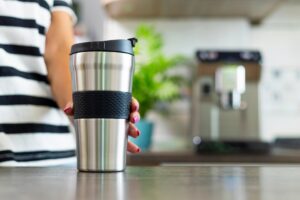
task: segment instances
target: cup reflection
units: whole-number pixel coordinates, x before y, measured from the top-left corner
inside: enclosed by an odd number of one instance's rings
[[[120,172],[118,173],[79,173],[77,174],[76,185],[77,193],[76,198],[77,200],[96,199],[105,199],[124,200],[125,195],[126,196],[124,180],[124,173]]]

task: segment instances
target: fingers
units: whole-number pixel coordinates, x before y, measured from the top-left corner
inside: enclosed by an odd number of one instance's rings
[[[131,110],[133,111],[130,115],[130,120],[129,124],[128,135],[129,135],[135,138],[139,136],[140,135],[140,131],[137,129],[133,123],[134,123],[138,122],[140,118],[140,114],[138,113],[139,105],[137,101],[133,97],[131,105]],[[129,141],[128,140],[127,150],[132,153],[138,153],[141,151],[139,147],[133,143]],[[73,104],[72,102],[68,102],[64,109],[65,114],[72,116],[74,115]]]
[[[134,124],[129,122],[128,135],[129,135],[135,138],[139,136],[140,135],[140,131],[138,130]]]
[[[129,135],[135,138],[139,136],[140,134],[140,132],[133,123],[129,122],[128,135]],[[132,153],[139,153],[141,151],[139,147],[133,143],[129,141],[128,140],[127,150]]]
[[[130,122],[135,123],[139,121],[140,119],[140,115],[138,111],[139,109],[139,103],[133,96],[132,98],[131,107]]]
[[[128,140],[127,150],[132,153],[139,153],[141,151],[139,147],[133,143],[129,141]]]
[[[130,115],[130,122],[135,123],[137,123],[140,119],[140,115],[138,111],[134,111],[136,112],[132,112]]]
[[[132,96],[131,107],[131,112],[135,112],[139,110],[139,102],[133,97]]]
[[[67,104],[64,109],[65,114],[67,114],[69,116],[73,116],[74,115],[73,104],[74,103],[71,102],[67,103]]]

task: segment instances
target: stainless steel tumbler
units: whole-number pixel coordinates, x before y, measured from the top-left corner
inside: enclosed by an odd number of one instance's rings
[[[130,108],[132,85],[132,81],[134,70],[134,59],[133,48],[137,40],[133,38],[126,40],[116,40],[81,43],[72,46],[71,55],[71,67],[73,91],[74,115],[74,120],[76,133],[77,151],[77,162],[78,170],[83,171],[106,172],[121,171],[125,170],[126,162],[127,137],[128,121],[130,112]]]

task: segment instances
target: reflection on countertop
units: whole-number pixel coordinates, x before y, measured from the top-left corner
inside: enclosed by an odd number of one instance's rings
[[[274,148],[270,153],[266,154],[216,154],[210,153],[202,154],[198,154],[192,151],[183,151],[161,152],[145,152],[138,154],[132,154],[128,155],[127,160],[127,164],[133,166],[155,166],[160,165],[166,163],[250,163],[254,163],[287,164],[291,163],[296,164],[300,163],[300,150],[295,149],[295,150],[279,148]]]
[[[122,200],[126,196],[125,179],[125,173],[121,172],[117,172],[119,173],[106,173],[108,174],[102,173],[78,173],[76,177],[76,199],[83,200],[89,199],[118,200]]]
[[[1,199],[41,200],[59,199],[70,200],[94,200],[103,199],[126,200],[136,199],[140,200],[167,199],[195,199],[218,200],[222,199],[235,200],[252,199],[259,200],[298,199],[300,195],[299,185],[300,175],[300,166],[277,166],[273,165],[263,166],[217,165],[212,166],[202,165],[192,166],[145,167],[128,167],[125,172],[113,173],[78,173],[75,168],[0,168],[0,193]]]

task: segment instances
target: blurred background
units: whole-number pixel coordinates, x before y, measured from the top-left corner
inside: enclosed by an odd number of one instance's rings
[[[74,7],[79,20],[75,28],[76,42],[137,37],[140,41],[136,51],[136,74],[133,90],[134,95],[141,101],[142,117],[143,121],[139,126],[145,128],[147,121],[152,123],[148,129],[153,129],[152,135],[145,134],[141,140],[143,151],[154,152],[186,151],[190,150],[200,152],[228,152],[247,151],[257,153],[267,153],[275,145],[281,148],[294,149],[300,148],[300,102],[300,0],[190,0],[186,1],[178,0],[74,0]]]

